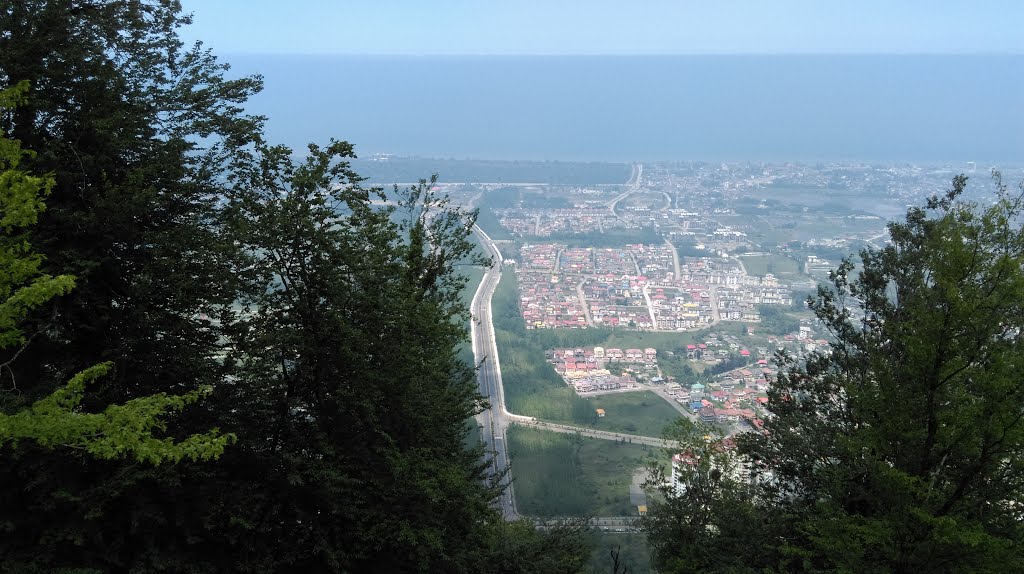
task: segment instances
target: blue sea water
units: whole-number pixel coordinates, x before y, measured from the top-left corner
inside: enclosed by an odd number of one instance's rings
[[[235,66],[231,73],[260,73],[265,77],[266,90],[251,101],[250,110],[269,116],[270,138],[297,148],[333,137],[356,143],[359,154],[390,153],[397,155],[454,158],[570,160],[733,160],[800,161],[837,160],[1024,163],[1024,55],[624,56],[428,56],[281,56],[235,55],[224,58]]]

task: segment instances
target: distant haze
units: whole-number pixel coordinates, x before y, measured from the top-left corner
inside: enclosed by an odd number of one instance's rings
[[[251,111],[268,115],[270,138],[297,148],[333,137],[354,142],[362,156],[374,153],[461,158],[583,160],[861,160],[884,161],[1024,163],[1024,56],[1017,55],[537,56],[261,56],[249,54],[228,56],[235,73],[262,73],[267,89],[251,101]]]

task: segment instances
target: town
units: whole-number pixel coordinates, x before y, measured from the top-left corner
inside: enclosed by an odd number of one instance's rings
[[[481,380],[507,381],[499,395],[507,412],[486,422],[501,461],[522,448],[523,425],[600,439],[661,445],[660,432],[680,417],[699,424],[731,446],[737,434],[760,430],[769,416],[769,395],[784,356],[798,363],[813,353],[830,353],[829,337],[805,302],[832,270],[863,247],[881,247],[888,239],[886,223],[953,170],[832,165],[692,164],[635,164],[626,184],[557,185],[551,184],[457,184],[441,188],[459,201],[479,205],[483,241],[502,269],[499,307],[507,314],[494,347],[501,359]],[[516,499],[528,510],[555,503],[528,495],[534,476],[519,459],[520,499],[507,498],[505,512],[515,514]],[[595,512],[635,515],[645,513],[645,498],[637,491],[636,466],[622,468],[633,475],[628,507]],[[661,460],[678,472],[681,454]],[[510,338],[518,321],[524,333]],[[488,356],[486,340],[476,357]]]
[[[658,395],[698,421],[719,424],[726,435],[760,427],[769,386],[776,375],[775,354],[782,352],[799,359],[813,352],[828,352],[828,339],[822,337],[804,301],[838,264],[864,246],[880,246],[888,239],[885,223],[963,166],[939,168],[853,164],[718,164],[689,162],[634,164],[628,183],[596,185],[487,184],[450,186],[448,193],[481,199],[487,230],[501,254],[503,267],[515,274],[516,304],[526,330],[635,332],[665,334],[655,346],[625,349],[598,345],[547,349],[543,358],[577,395],[586,396],[657,389]]]

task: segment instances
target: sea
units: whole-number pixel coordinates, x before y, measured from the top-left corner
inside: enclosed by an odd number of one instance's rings
[[[752,55],[650,56],[354,56],[234,54],[222,58],[233,65],[230,75],[261,74],[266,88],[247,105],[251,112],[267,115],[269,138],[297,149],[334,138],[352,141],[362,158],[376,154],[457,159],[607,161],[709,160],[714,161],[853,161],[931,163],[1024,164],[1024,55]]]

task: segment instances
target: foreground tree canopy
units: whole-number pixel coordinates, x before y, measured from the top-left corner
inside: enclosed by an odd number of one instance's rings
[[[165,427],[161,416],[168,411],[179,410],[201,398],[209,389],[194,391],[183,396],[161,394],[133,399],[125,405],[112,405],[97,413],[79,412],[86,384],[110,372],[112,363],[104,363],[89,368],[73,376],[67,384],[27,408],[10,415],[0,412],[0,446],[24,440],[36,441],[39,445],[81,449],[98,458],[132,457],[140,461],[155,463],[187,457],[204,460],[220,455],[234,435],[221,435],[216,430],[189,437],[178,444],[171,438],[155,438],[152,431]],[[16,348],[14,355],[0,366],[11,371],[11,390],[18,390],[12,365],[29,344],[19,325],[31,311],[71,291],[75,279],[67,275],[51,276],[40,271],[42,256],[33,252],[27,238],[27,230],[36,223],[45,206],[44,201],[53,184],[53,178],[34,176],[18,169],[25,155],[17,142],[4,137],[0,131],[0,244],[0,264],[5,271],[0,280],[0,349]],[[26,81],[0,92],[0,110],[13,110],[28,89]]]
[[[468,239],[475,217],[435,195],[430,182],[388,194],[363,187],[346,162],[354,150],[344,141],[309,147],[300,161],[291,150],[264,142],[262,118],[245,115],[241,105],[260,88],[260,78],[227,79],[227,67],[200,46],[183,48],[176,31],[189,20],[171,0],[21,0],[0,5],[0,78],[4,87],[25,86],[17,102],[0,113],[2,167],[4,302],[0,307],[4,384],[0,397],[0,572],[165,572],[578,571],[585,553],[580,525],[547,534],[502,521],[480,449],[466,449],[467,420],[481,408],[473,369],[456,355],[468,317],[458,265],[481,263]]]
[[[948,192],[908,211],[905,220],[890,224],[891,245],[863,251],[857,274],[849,261],[832,274],[832,286],[820,288],[810,306],[835,338],[830,350],[801,363],[781,357],[785,367],[769,395],[771,414],[763,434],[740,435],[736,453],[717,443],[706,444],[693,430],[681,432],[695,456],[685,468],[681,485],[666,489],[668,502],[654,511],[648,525],[657,564],[665,571],[1008,572],[1024,565],[1024,384],[1024,234],[1021,230],[1022,193],[1009,193],[997,176],[998,200],[992,205],[980,205],[963,200],[966,178],[959,175]]]

